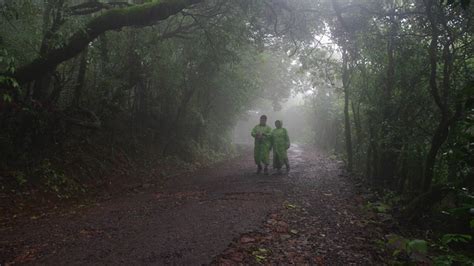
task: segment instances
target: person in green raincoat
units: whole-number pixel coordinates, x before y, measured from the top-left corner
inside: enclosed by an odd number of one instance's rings
[[[267,118],[265,114],[260,117],[260,123],[254,127],[250,135],[255,138],[254,155],[254,159],[257,166],[257,174],[261,172],[263,163],[264,167],[264,174],[268,174],[269,155],[271,147],[271,135],[272,129],[266,125]]]
[[[284,163],[286,167],[286,171],[289,173],[290,167],[288,159],[287,152],[290,146],[290,142],[288,134],[286,129],[282,127],[282,122],[279,120],[275,120],[275,128],[272,132],[272,136],[273,160],[273,167],[279,171],[280,171]]]

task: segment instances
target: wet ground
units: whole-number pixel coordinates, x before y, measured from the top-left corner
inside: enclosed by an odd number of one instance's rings
[[[218,264],[224,265],[241,264],[281,264],[294,263],[298,264],[339,265],[355,264],[360,265],[380,264],[382,259],[374,244],[380,236],[378,229],[370,224],[360,206],[364,200],[357,192],[356,183],[343,173],[341,163],[318,152],[306,150],[296,145],[290,149],[290,160],[293,170],[288,174],[256,175],[250,150],[240,157],[193,173],[174,177],[163,183],[147,184],[133,192],[88,206],[82,206],[69,210],[65,215],[26,219],[0,229],[0,263],[63,265],[106,264],[185,265]]]

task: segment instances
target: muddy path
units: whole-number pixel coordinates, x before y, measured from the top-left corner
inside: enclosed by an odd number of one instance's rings
[[[299,263],[332,265],[361,264],[380,264],[382,259],[373,242],[380,238],[381,232],[369,223],[365,213],[358,206],[364,201],[351,178],[344,175],[341,164],[320,153],[295,145],[290,150],[291,174],[256,175],[250,150],[244,156],[189,174],[178,176],[159,184],[152,184],[122,196],[71,211],[64,215],[20,221],[13,226],[0,228],[0,263],[63,265],[105,264],[186,265],[216,264]]]

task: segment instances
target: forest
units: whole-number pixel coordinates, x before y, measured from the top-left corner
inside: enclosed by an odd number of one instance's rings
[[[310,201],[333,194],[335,207],[349,205],[343,183],[350,182],[350,190],[361,198],[356,215],[360,221],[368,221],[367,215],[376,217],[365,226],[380,228],[380,238],[371,242],[372,261],[363,261],[352,253],[347,257],[308,250],[307,260],[290,256],[278,258],[274,242],[258,248],[256,235],[246,233],[232,253],[212,253],[212,261],[186,260],[128,261],[143,264],[295,264],[338,265],[352,262],[358,265],[405,265],[474,265],[474,38],[473,3],[469,0],[119,0],[0,0],[0,187],[1,209],[0,235],[8,240],[0,243],[0,264],[35,262],[49,264],[72,262],[75,257],[52,258],[48,249],[32,252],[33,240],[27,238],[20,244],[7,241],[32,218],[34,222],[64,220],[58,212],[93,202],[118,201],[125,193],[171,195],[167,185],[183,190],[203,172],[210,187],[205,194],[220,191],[228,176],[249,182],[250,190],[266,191],[257,180],[273,179],[244,173],[254,171],[252,130],[262,113],[269,116],[268,125],[281,118],[293,144],[288,151],[292,173],[275,177],[285,198],[274,199],[287,212],[298,209],[303,196]],[[308,193],[298,197],[286,191],[286,187],[300,187],[299,183],[288,185],[286,179],[304,180],[332,173],[331,167],[339,169],[334,178],[305,186],[323,187],[327,183],[330,192]],[[203,194],[186,191],[176,196],[181,200],[203,200]],[[331,245],[355,252],[335,236]],[[303,235],[306,229],[288,230],[284,236]],[[96,259],[76,263],[118,263]],[[228,174],[218,173],[223,163]],[[245,255],[234,256],[237,249]]]

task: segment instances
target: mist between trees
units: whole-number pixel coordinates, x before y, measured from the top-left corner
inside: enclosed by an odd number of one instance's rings
[[[473,79],[474,75],[472,6],[466,1],[385,1],[373,0],[335,1],[325,0],[317,1],[185,0],[143,1],[3,0],[0,7],[0,85],[0,172],[3,188],[43,181],[44,171],[66,171],[63,163],[93,164],[100,169],[118,157],[126,161],[153,156],[164,159],[172,157],[189,163],[214,161],[233,152],[232,138],[251,142],[249,125],[257,124],[257,114],[272,113],[269,123],[281,118],[289,128],[289,134],[299,141],[342,156],[348,170],[363,177],[375,186],[387,187],[412,196],[444,193],[446,185],[472,190],[474,183]],[[88,171],[70,173],[75,183],[91,176]]]

